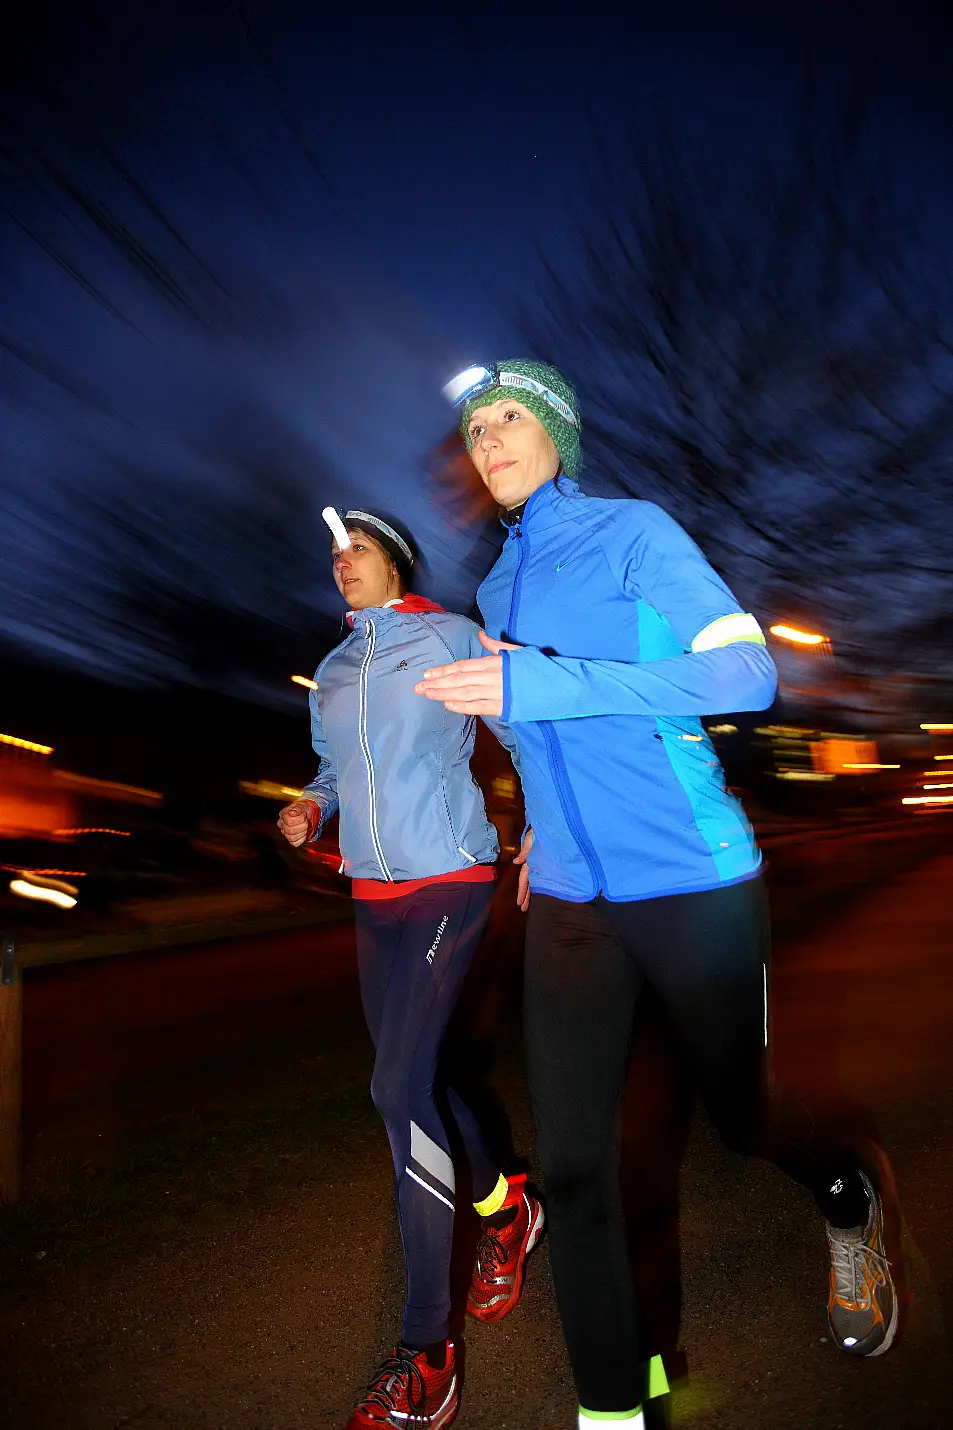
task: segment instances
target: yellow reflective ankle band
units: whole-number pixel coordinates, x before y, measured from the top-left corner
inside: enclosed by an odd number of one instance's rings
[[[658,1398],[669,1393],[670,1389],[661,1355],[655,1355],[650,1359],[648,1367],[646,1399]]]
[[[580,1405],[578,1422],[579,1430],[584,1430],[584,1426],[609,1423],[627,1424],[630,1430],[642,1430],[644,1422],[641,1404],[632,1410],[624,1411],[603,1412],[586,1409]],[[653,1355],[646,1366],[646,1377],[647,1387],[645,1393],[645,1400],[656,1399],[671,1392],[661,1355]]]
[[[642,1430],[644,1423],[641,1404],[634,1409],[621,1412],[603,1412],[587,1410],[580,1405],[578,1415],[578,1425],[580,1430],[589,1425],[609,1423],[626,1424],[630,1430]]]
[[[489,1196],[482,1201],[473,1204],[478,1215],[483,1216],[492,1215],[500,1209],[506,1198],[509,1189],[506,1177],[500,1174],[497,1184]]]

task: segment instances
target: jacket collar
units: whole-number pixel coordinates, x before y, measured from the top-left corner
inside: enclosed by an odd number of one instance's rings
[[[578,514],[571,505],[582,497],[577,481],[562,475],[544,484],[531,494],[526,503],[521,519],[516,525],[523,530],[542,530],[573,518]],[[516,537],[516,530],[504,518],[502,522],[511,537]]]
[[[346,616],[347,623],[353,631],[356,625],[365,625],[367,618],[373,618],[378,625],[391,623],[393,616],[431,612],[441,612],[445,609],[434,601],[409,591],[404,597],[392,599],[382,607],[356,611],[349,611]]]

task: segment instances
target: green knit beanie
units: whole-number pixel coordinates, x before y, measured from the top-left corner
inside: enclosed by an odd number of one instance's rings
[[[508,374],[545,389],[572,414],[571,419],[559,410],[547,396],[518,381],[501,381],[496,385],[478,392],[464,403],[461,409],[461,433],[469,453],[473,449],[468,429],[470,417],[476,409],[507,397],[517,400],[537,417],[549,434],[557,450],[566,476],[575,477],[581,463],[580,438],[581,421],[577,397],[572,387],[555,367],[531,360],[513,359],[496,363],[496,373],[505,378]]]

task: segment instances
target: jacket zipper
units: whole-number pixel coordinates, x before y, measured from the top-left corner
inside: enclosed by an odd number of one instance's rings
[[[521,522],[511,529],[518,544],[518,565],[515,573],[507,628],[503,635],[511,641],[516,641],[515,623],[521,590],[524,559],[529,549],[528,539],[523,536]]]
[[[376,647],[376,629],[373,621],[368,619],[365,630],[366,649],[360,672],[359,685],[359,739],[367,770],[368,780],[371,837],[375,852],[386,880],[393,883],[393,877],[385,860],[377,825],[375,772],[367,732],[367,692],[369,667]]]
[[[565,764],[552,722],[539,722],[546,742],[549,765],[566,823],[588,866],[594,887],[593,897],[597,896],[605,885],[605,878],[599,860],[584,828],[573,812],[577,804],[569,787]],[[515,640],[517,611],[521,592],[524,562],[529,550],[528,538],[522,533],[522,519],[511,531],[519,544],[517,569],[515,574],[506,635]]]
[[[447,796],[445,783],[442,772],[441,774],[440,787],[447,824],[451,840],[456,848],[457,846],[457,837],[454,826],[449,803]]]

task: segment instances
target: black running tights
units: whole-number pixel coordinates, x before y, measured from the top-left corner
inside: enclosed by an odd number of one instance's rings
[[[856,1156],[826,1141],[809,1120],[807,1133],[785,1133],[781,1120],[768,1113],[765,1072],[768,1029],[769,915],[761,878],[717,889],[634,902],[577,904],[533,894],[527,926],[525,1014],[528,1070],[548,1205],[550,1247],[557,1297],[580,1403],[588,1409],[605,1412],[631,1410],[642,1398],[641,1346],[635,1292],[629,1267],[619,1181],[621,1097],[626,1083],[635,1008],[641,988],[649,982],[665,1007],[709,1112],[723,1140],[733,1150],[768,1157],[811,1191],[827,1218],[843,1226],[867,1219]]]

